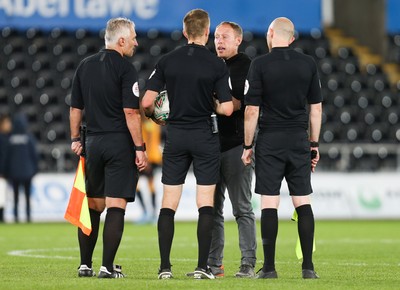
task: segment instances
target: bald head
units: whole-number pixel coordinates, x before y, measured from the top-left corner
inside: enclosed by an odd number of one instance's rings
[[[280,47],[285,46],[289,46],[294,40],[294,25],[291,20],[285,17],[279,17],[272,21],[268,29],[267,38],[267,42],[270,49],[273,47],[280,46]]]

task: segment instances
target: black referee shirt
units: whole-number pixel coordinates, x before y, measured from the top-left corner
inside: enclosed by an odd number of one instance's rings
[[[235,147],[243,144],[244,140],[244,85],[251,61],[249,57],[243,53],[239,53],[225,61],[228,67],[230,76],[229,80],[230,80],[231,95],[241,101],[241,109],[235,112],[229,117],[221,115],[218,116],[218,122],[220,134],[221,151],[223,152]]]
[[[79,65],[75,73],[73,82],[71,100],[71,107],[81,109],[85,109],[85,116],[88,134],[97,134],[113,132],[128,132],[123,108],[128,108],[139,109],[139,92],[137,80],[138,79],[137,72],[131,63],[114,50],[102,49],[98,53],[84,59]]]
[[[168,120],[168,124],[181,127],[201,128],[210,121],[210,116],[214,109],[213,98],[214,92],[221,103],[232,100],[229,89],[228,81],[229,75],[228,70],[223,60],[212,53],[204,46],[190,44],[179,48],[163,56],[156,65],[155,68],[146,85],[146,90],[158,91],[163,90],[165,83],[170,105],[170,112]]]
[[[312,57],[301,53],[287,47],[274,47],[271,52],[265,55],[258,57],[252,61],[247,78],[249,83],[249,88],[245,98],[245,105],[261,106],[262,114],[259,121],[259,125],[260,129],[270,130],[291,129],[308,129],[309,115],[308,116],[307,104],[314,104],[322,102],[321,88],[316,64]]]

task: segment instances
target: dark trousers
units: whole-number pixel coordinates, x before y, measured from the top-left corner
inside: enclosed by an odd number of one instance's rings
[[[14,197],[14,216],[15,222],[19,222],[18,214],[19,194],[19,190],[21,185],[23,186],[24,190],[25,197],[26,203],[26,214],[27,222],[31,222],[30,200],[31,190],[31,179],[23,181],[19,181],[13,180],[12,182]]]

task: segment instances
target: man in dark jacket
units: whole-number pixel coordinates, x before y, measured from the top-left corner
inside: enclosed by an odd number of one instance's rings
[[[26,216],[27,222],[31,222],[30,194],[31,196],[31,183],[33,176],[38,172],[38,154],[36,148],[36,141],[33,135],[28,132],[28,124],[26,116],[22,114],[16,114],[13,119],[12,126],[12,130],[7,143],[7,154],[5,157],[5,165],[4,174],[11,184],[13,188],[14,196],[14,216],[15,222],[19,222],[18,212],[19,194],[20,185],[24,187],[24,191],[26,203]]]

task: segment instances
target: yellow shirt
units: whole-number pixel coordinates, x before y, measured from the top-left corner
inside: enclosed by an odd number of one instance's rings
[[[162,160],[161,145],[161,126],[148,119],[144,119],[142,123],[142,132],[144,141],[146,144],[146,149],[148,157],[148,162],[155,164],[161,164]]]

